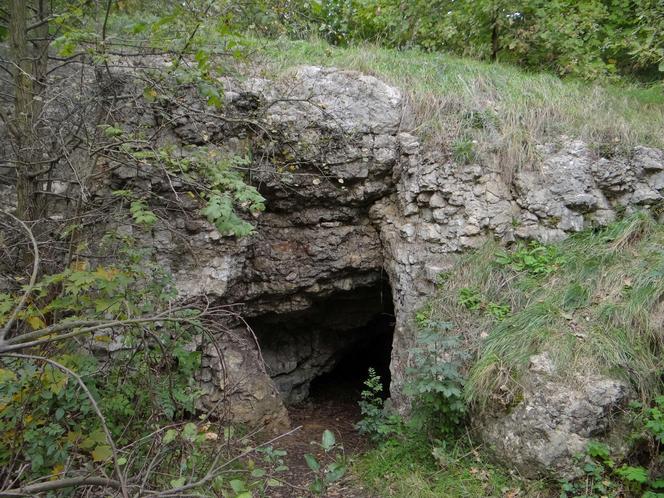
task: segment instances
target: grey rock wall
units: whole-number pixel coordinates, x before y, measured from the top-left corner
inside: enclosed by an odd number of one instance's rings
[[[368,75],[304,66],[279,83],[254,78],[244,82],[228,81],[227,110],[260,122],[258,127],[229,128],[227,123],[210,121],[202,129],[182,112],[174,132],[179,141],[193,143],[206,136],[209,144],[227,151],[249,142],[253,151],[252,180],[267,199],[268,211],[256,220],[257,234],[238,241],[221,237],[212,226],[199,219],[176,220],[177,229],[187,231],[188,250],[158,229],[154,236],[165,265],[172,269],[183,294],[205,294],[223,302],[243,302],[243,314],[256,323],[270,323],[261,330],[267,369],[261,369],[258,349],[242,327],[234,329],[242,345],[228,342],[231,361],[225,375],[233,377],[233,416],[240,421],[286,420],[283,401],[297,401],[306,395],[310,380],[333,367],[339,352],[353,343],[351,319],[336,329],[311,321],[313,330],[298,338],[305,328],[286,323],[288,318],[313,311],[317,302],[377,285],[384,270],[389,277],[396,319],[392,352],[390,393],[395,406],[406,414],[410,405],[402,390],[415,338],[414,313],[432,294],[437,275],[449,267],[454,254],[479,247],[491,237],[508,243],[521,238],[552,242],[589,227],[606,225],[622,212],[658,206],[664,192],[664,152],[640,146],[622,155],[603,157],[585,143],[567,137],[539,146],[540,162],[535,167],[518,171],[507,181],[503,173],[478,164],[457,164],[446,151],[432,150],[407,129],[411,120],[401,92]],[[597,378],[579,387],[533,379],[533,387],[508,415],[475,414],[486,423],[480,433],[500,456],[534,472],[570,472],[571,456],[591,437],[610,429],[606,422],[627,396],[627,388],[615,380]],[[208,406],[229,393],[229,382],[221,378],[220,360],[209,354],[201,378],[209,394]]]

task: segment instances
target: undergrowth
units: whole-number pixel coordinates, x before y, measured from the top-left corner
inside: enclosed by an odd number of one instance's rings
[[[479,448],[474,448],[470,442],[462,440],[456,443],[438,446],[432,449],[431,445],[426,439],[412,435],[401,439],[394,438],[363,455],[356,464],[354,470],[362,480],[377,496],[388,497],[434,498],[443,496],[450,497],[515,497],[526,496],[534,498],[550,496],[543,481],[527,482],[482,459]]]

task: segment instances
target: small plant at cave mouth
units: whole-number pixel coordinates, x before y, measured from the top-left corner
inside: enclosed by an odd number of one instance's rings
[[[383,385],[380,377],[372,367],[368,372],[368,377],[364,384],[365,388],[361,393],[362,400],[359,403],[363,419],[355,425],[357,429],[361,434],[368,435],[372,440],[377,441],[383,440],[392,434],[400,432],[402,423],[401,419],[396,413],[392,413],[389,409],[381,395],[383,391]]]
[[[312,493],[319,495],[323,495],[329,486],[333,483],[341,479],[346,473],[348,465],[344,453],[343,446],[337,443],[334,435],[331,431],[326,429],[322,434],[321,443],[312,442],[311,444],[320,446],[323,451],[323,455],[320,459],[309,453],[304,455],[305,462],[314,475],[314,479],[309,488]],[[328,460],[327,464],[322,460],[323,459]]]

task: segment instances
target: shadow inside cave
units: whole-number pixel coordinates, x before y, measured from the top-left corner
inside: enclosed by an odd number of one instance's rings
[[[368,377],[369,368],[373,368],[380,377],[384,386],[383,396],[389,396],[391,352],[395,317],[391,289],[386,279],[381,278],[369,285],[316,298],[307,309],[295,312],[278,314],[271,313],[248,320],[258,340],[267,369],[286,405],[335,399],[340,402],[359,401],[364,382]]]

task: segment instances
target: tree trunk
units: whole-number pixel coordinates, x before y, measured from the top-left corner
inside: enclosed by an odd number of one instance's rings
[[[492,21],[491,46],[492,44],[491,59],[492,62],[496,62],[498,53],[500,49],[499,42],[499,34],[498,21],[497,14],[494,14],[494,17]]]
[[[39,171],[44,166],[43,159],[39,154],[38,125],[42,108],[40,95],[45,85],[48,43],[48,26],[46,22],[37,28],[38,39],[35,43],[35,50],[31,49],[28,33],[28,19],[32,2],[21,0],[10,0],[10,53],[14,75],[15,94],[14,109],[11,126],[15,158],[17,185],[17,216],[23,220],[36,220],[44,216],[45,210],[44,200],[39,194]],[[38,22],[48,17],[48,0],[37,0],[35,7]]]

